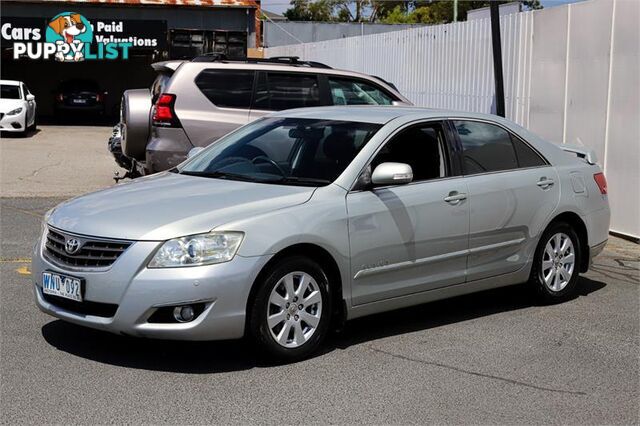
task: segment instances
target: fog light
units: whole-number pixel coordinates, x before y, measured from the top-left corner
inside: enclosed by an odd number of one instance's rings
[[[176,321],[181,322],[188,322],[192,321],[195,317],[195,312],[192,306],[179,306],[173,309],[173,315]]]

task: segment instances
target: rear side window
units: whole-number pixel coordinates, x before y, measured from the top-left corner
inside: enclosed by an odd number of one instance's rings
[[[465,174],[473,174],[500,171],[519,168],[516,155],[509,133],[501,127],[488,123],[469,121],[453,121],[461,142],[463,150],[463,165]]]
[[[202,93],[216,106],[226,108],[250,109],[251,100],[255,71],[247,70],[231,70],[209,69],[201,72],[196,78],[195,83]]]
[[[545,160],[534,150],[521,140],[499,126],[488,123],[469,121],[453,121],[463,147],[463,165],[465,174],[474,174],[516,169],[517,168],[537,167],[546,165]]]
[[[332,99],[334,105],[391,105],[394,99],[389,95],[380,89],[364,82],[356,80],[348,79],[329,78],[330,87]]]
[[[267,73],[262,75],[259,80],[256,92],[256,99],[254,103],[254,108],[259,109],[276,111],[294,108],[310,107],[319,106],[321,102],[317,75],[304,73]]]
[[[516,152],[517,160],[518,158],[519,167],[523,168],[528,167],[538,167],[546,165],[545,160],[535,151],[524,142],[518,138],[512,135],[511,138]]]

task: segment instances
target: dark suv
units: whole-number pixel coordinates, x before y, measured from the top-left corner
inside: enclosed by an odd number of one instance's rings
[[[296,108],[332,105],[412,105],[392,85],[380,78],[353,72],[333,69],[321,63],[300,61],[295,56],[255,60],[234,61],[205,56],[189,61],[171,61],[152,64],[158,75],[150,89],[130,90],[124,93],[122,102],[121,139],[121,153],[118,148],[114,154],[132,164],[129,177],[153,173],[171,168],[183,161],[192,148],[206,146],[238,127],[274,111]]]

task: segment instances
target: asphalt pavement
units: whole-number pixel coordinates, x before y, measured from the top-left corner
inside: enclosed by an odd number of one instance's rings
[[[419,424],[517,424],[529,423],[598,424],[639,424],[640,246],[614,237],[589,273],[581,277],[579,295],[567,303],[550,306],[537,306],[520,286],[509,287],[354,320],[342,332],[331,336],[323,352],[308,360],[290,365],[268,365],[249,343],[242,341],[187,343],[128,338],[71,325],[41,313],[34,305],[29,264],[30,250],[37,237],[43,213],[61,200],[90,186],[111,185],[110,176],[96,176],[114,170],[107,155],[89,178],[79,177],[80,184],[52,197],[53,189],[33,188],[34,181],[22,195],[39,194],[35,197],[18,196],[6,185],[7,167],[15,158],[3,158],[0,222],[1,253],[0,258],[0,418],[3,424],[98,423],[196,424],[211,423],[310,424],[314,423]],[[72,156],[62,159],[73,165],[80,161]]]

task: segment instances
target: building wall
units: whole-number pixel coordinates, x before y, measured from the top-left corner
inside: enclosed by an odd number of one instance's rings
[[[581,145],[595,150],[609,182],[609,198],[612,210],[611,230],[640,239],[640,25],[640,0],[593,0],[548,9],[501,16],[501,28],[507,117],[555,143]],[[333,66],[377,75],[396,84],[400,91],[417,105],[466,111],[491,112],[495,109],[490,24],[488,18],[471,21],[313,43],[299,44],[266,49],[265,56],[293,55]]]
[[[167,21],[168,28],[220,30],[246,31],[248,36],[248,47],[255,47],[256,36],[255,19],[255,9],[251,8],[227,7],[190,7],[180,6],[158,7],[146,5],[141,6],[86,5],[53,3],[49,4],[37,3],[24,3],[2,2],[2,15],[14,17],[38,17],[49,18],[66,11],[75,11],[85,16],[90,20],[97,17],[103,18],[112,16],[119,19],[154,20],[163,20]]]

